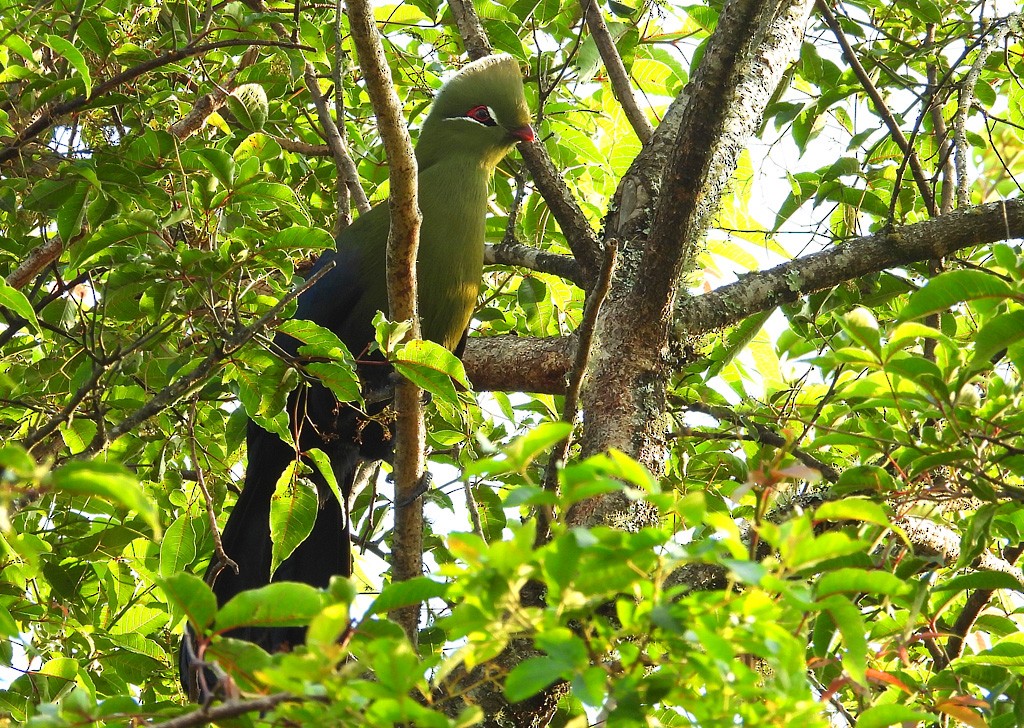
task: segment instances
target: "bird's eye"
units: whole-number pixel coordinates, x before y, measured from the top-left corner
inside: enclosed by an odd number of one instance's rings
[[[472,120],[487,126],[495,126],[496,122],[493,117],[490,109],[484,105],[480,105],[470,109],[466,114],[466,117]]]

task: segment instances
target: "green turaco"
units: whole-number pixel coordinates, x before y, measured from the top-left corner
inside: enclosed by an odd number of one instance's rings
[[[417,144],[419,201],[422,217],[417,273],[423,337],[455,351],[464,337],[478,294],[482,271],[486,208],[492,171],[517,142],[534,140],[519,66],[511,56],[495,55],[471,62],[441,88],[422,127]],[[212,564],[208,575],[220,606],[241,591],[261,587],[273,581],[297,581],[323,588],[334,575],[349,575],[351,559],[346,504],[339,503],[319,475],[314,475],[321,501],[312,532],[271,577],[270,501],[279,477],[297,455],[294,448],[250,421],[247,433],[248,463],[243,487],[221,535],[226,554],[238,564],[238,572]],[[359,361],[364,390],[385,387],[388,369],[367,355],[375,336],[372,320],[378,311],[387,311],[385,256],[390,217],[386,201],[359,217],[338,238],[336,252],[325,254],[313,272],[332,260],[335,265],[299,298],[296,318],[310,320],[335,332]],[[347,500],[359,461],[389,458],[391,434],[376,420],[366,420],[354,409],[338,402],[328,389],[315,383],[293,391],[287,401],[291,425],[302,453],[316,447],[327,453],[338,482]],[[201,660],[202,648],[187,632],[182,644],[180,666],[183,685],[191,698],[207,700],[217,689],[218,674]],[[254,642],[269,651],[293,648],[304,640],[305,628],[249,628],[235,629],[229,636]],[[280,334],[275,343],[296,358],[298,342]],[[377,413],[387,402],[376,404]]]

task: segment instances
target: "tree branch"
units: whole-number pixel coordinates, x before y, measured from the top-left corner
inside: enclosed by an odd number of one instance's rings
[[[225,104],[231,86],[239,71],[253,64],[259,56],[259,46],[253,46],[244,53],[237,66],[232,69],[224,86],[218,86],[195,101],[190,111],[168,126],[168,131],[178,139],[182,140],[190,136],[200,129],[207,118]]]
[[[566,386],[566,376],[571,365],[575,348],[575,337],[526,337],[511,335],[486,337],[469,337],[462,361],[475,391],[500,391],[563,394]]]
[[[983,44],[967,75],[959,86],[960,92],[957,109],[953,121],[956,156],[957,190],[957,207],[967,207],[970,203],[970,193],[967,169],[970,158],[970,149],[966,134],[967,114],[973,103],[975,96],[975,90],[988,57],[991,53],[1003,40],[1012,28],[1008,17],[1000,23],[995,24],[991,37]]]
[[[653,134],[653,128],[644,112],[640,109],[633,91],[628,74],[605,22],[597,0],[581,0],[585,16],[586,23],[607,71],[614,96],[622,108],[627,119],[643,145],[650,141]]]
[[[851,240],[841,245],[782,264],[771,269],[746,275],[739,281],[682,301],[677,308],[674,329],[681,335],[699,335],[737,323],[750,315],[796,300],[801,296],[887,269],[944,256],[967,247],[1024,237],[1024,199],[1014,199],[955,211],[951,214],[884,232]],[[516,391],[563,394],[565,377],[570,366],[574,342],[569,338],[498,337],[470,337],[464,361],[476,391]]]
[[[1016,199],[957,210],[946,215],[874,235],[861,237],[821,252],[809,255],[767,270],[746,275],[739,281],[683,302],[677,309],[676,328],[689,334],[708,332],[736,322],[750,315],[795,300],[801,295],[833,287],[843,282],[890,268],[948,255],[963,248],[1024,236],[1024,199]]]
[[[503,243],[497,245],[487,244],[484,251],[484,262],[490,264],[511,265],[558,276],[574,283],[580,288],[584,288],[584,281],[578,260],[571,256],[552,253],[520,243]]]
[[[759,128],[759,118],[788,66],[797,56],[812,0],[732,0],[726,4],[700,64],[685,92],[671,105],[650,144],[646,145],[617,190],[614,209],[606,220],[606,236],[622,240],[618,272],[599,322],[597,336],[601,351],[595,352],[584,395],[584,433],[581,443],[584,456],[616,448],[641,461],[655,474],[662,471],[666,454],[664,426],[666,369],[662,356],[670,337],[672,312],[682,276],[699,247],[745,143]],[[656,517],[617,493],[574,504],[565,520],[573,526],[628,520],[638,527]]]
[[[307,699],[288,693],[281,692],[260,698],[248,700],[231,700],[213,707],[206,707],[171,719],[157,724],[150,724],[151,728],[192,728],[240,716],[249,713],[265,712],[284,702],[296,702]]]
[[[291,292],[256,321],[216,344],[213,351],[197,366],[186,375],[174,381],[144,405],[140,407],[116,426],[107,430],[100,430],[86,448],[75,456],[78,460],[90,457],[121,436],[132,431],[149,418],[201,387],[212,374],[219,363],[230,356],[271,324],[283,308],[333,268],[333,264],[328,264]]]
[[[412,321],[412,327],[406,339],[421,338],[417,300],[416,264],[421,220],[417,192],[417,167],[412,145],[370,6],[367,0],[347,0],[350,29],[390,168],[390,231],[387,248],[387,281],[390,318],[396,321]],[[423,501],[417,494],[425,468],[425,430],[421,402],[422,391],[411,381],[404,379],[396,386],[397,419],[394,470],[396,510],[392,554],[392,577],[395,582],[422,575]],[[415,646],[421,606],[417,603],[394,611],[393,618],[403,626],[411,642]]]
[[[928,211],[931,216],[939,215],[928,179],[916,151],[903,132],[898,123],[861,63],[825,0],[816,0],[816,7],[841,46],[846,59],[889,130],[891,136],[909,163],[916,184]],[[897,195],[899,190],[894,190],[893,194]]]

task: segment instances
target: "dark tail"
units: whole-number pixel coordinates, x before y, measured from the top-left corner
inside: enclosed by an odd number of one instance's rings
[[[247,433],[248,464],[243,488],[222,532],[224,552],[239,565],[237,575],[229,565],[221,570],[212,586],[220,607],[239,592],[269,585],[272,547],[269,523],[270,503],[279,477],[295,456],[295,450],[250,420]],[[325,484],[314,466],[312,478],[319,492],[320,506],[312,532],[280,566],[273,576],[273,581],[295,581],[324,589],[333,575],[349,576],[351,568],[350,540],[347,518],[342,506]],[[193,700],[205,703],[219,681],[210,669],[205,670],[204,679],[200,679],[200,666],[191,629],[186,629],[179,655],[180,678],[185,691]],[[306,627],[268,628],[244,627],[232,631],[228,636],[253,642],[269,652],[290,649],[304,642]],[[324,442],[302,443],[303,447],[321,447],[327,452],[340,487],[346,496],[350,492],[358,460],[358,448],[350,440],[346,443],[335,440],[332,447],[326,447]],[[209,582],[216,564],[212,562],[206,576]]]

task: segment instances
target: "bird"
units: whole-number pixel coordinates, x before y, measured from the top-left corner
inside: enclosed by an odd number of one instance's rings
[[[498,53],[469,63],[441,87],[422,125],[415,149],[418,171],[418,201],[422,217],[416,272],[422,338],[460,353],[480,288],[490,182],[497,164],[520,142],[532,142],[535,137],[518,60]],[[246,436],[248,461],[243,486],[221,534],[225,554],[239,566],[237,572],[212,561],[206,575],[221,607],[240,592],[287,579],[324,589],[333,576],[351,576],[351,548],[346,504],[338,501],[314,466],[310,477],[317,486],[319,506],[311,533],[271,575],[270,502],[280,476],[296,458],[296,448],[249,419]],[[376,336],[372,320],[378,311],[387,312],[386,249],[390,224],[389,205],[384,201],[360,216],[337,237],[335,250],[323,254],[308,275],[320,277],[299,296],[294,318],[312,321],[336,334],[356,358],[364,392],[387,391],[390,369],[369,353]],[[345,501],[349,498],[358,465],[365,461],[391,458],[391,433],[381,414],[389,403],[386,396],[361,411],[337,400],[325,385],[313,381],[290,392],[286,405],[300,455],[316,447],[327,454]],[[188,626],[180,650],[179,668],[182,686],[191,699],[207,703],[216,687],[217,678],[197,657],[194,636]],[[305,627],[273,628],[246,627],[234,630],[228,636],[253,642],[269,652],[287,650],[304,642]],[[298,341],[278,333],[274,345],[301,367]]]

